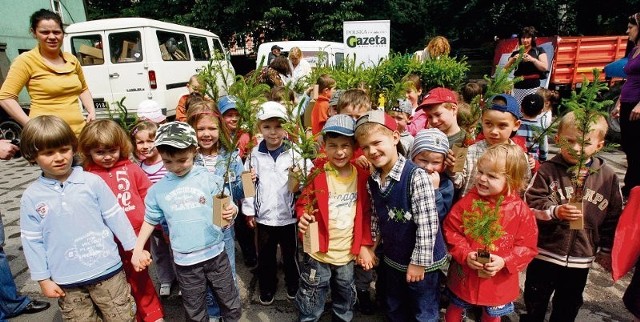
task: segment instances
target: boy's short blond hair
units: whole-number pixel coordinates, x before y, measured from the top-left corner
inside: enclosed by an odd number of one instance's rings
[[[81,132],[78,144],[78,150],[85,164],[94,164],[90,154],[90,150],[101,146],[108,147],[117,147],[120,152],[120,160],[128,158],[134,148],[126,132],[115,121],[104,119],[102,120],[96,120],[86,125]]]
[[[325,89],[332,88],[336,87],[336,82],[331,76],[327,74],[323,74],[318,78],[316,83],[319,87],[319,91],[321,92]]]
[[[608,130],[608,124],[606,119],[603,115],[598,115],[594,123],[590,125],[591,130],[597,134],[599,139],[604,140]],[[574,111],[570,111],[563,116],[558,126],[558,131],[557,135],[561,136],[562,131],[569,127],[577,128],[576,120],[577,121]]]
[[[496,144],[488,148],[482,156],[478,159],[477,164],[486,161],[493,165],[494,169],[505,174],[509,193],[518,193],[524,189],[529,181],[528,179],[529,167],[527,159],[522,149],[518,146],[514,144]],[[498,168],[504,164],[504,169]]]
[[[365,137],[369,136],[374,133],[380,132],[385,135],[392,136],[394,132],[382,124],[371,122],[362,124],[355,129],[355,135],[356,139],[361,137]]]
[[[67,145],[71,145],[73,151],[77,151],[78,143],[78,139],[70,127],[65,121],[58,117],[53,115],[42,115],[31,119],[24,127],[21,136],[20,149],[24,158],[31,164],[35,164],[35,159],[38,155],[38,151],[43,151],[49,149],[59,148]]]
[[[360,108],[366,108],[367,111],[371,109],[371,101],[369,97],[366,92],[360,89],[351,89],[344,92],[340,97],[337,104],[336,110],[339,115],[343,109],[350,105]]]

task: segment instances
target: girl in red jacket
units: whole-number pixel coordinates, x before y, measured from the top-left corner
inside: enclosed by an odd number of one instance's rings
[[[518,273],[524,269],[537,253],[537,228],[535,217],[519,195],[526,183],[528,164],[522,156],[522,151],[517,145],[500,145],[491,146],[478,160],[475,187],[458,202],[454,206],[444,221],[444,235],[453,259],[448,272],[448,287],[450,303],[445,316],[447,322],[462,321],[465,310],[477,306],[483,307],[481,321],[500,321],[500,317],[513,312],[514,308],[513,303],[519,296],[519,286]],[[500,197],[503,197],[499,209],[499,226],[503,233],[501,237],[493,243],[489,263],[479,263],[477,250],[484,248],[478,241],[467,235],[463,223],[464,218],[470,214],[478,211],[474,204],[477,200],[486,202],[490,210],[495,209]],[[487,277],[478,277],[480,272]]]
[[[117,198],[119,204],[124,210],[136,234],[138,234],[142,225],[145,211],[144,199],[151,183],[140,167],[129,160],[133,148],[126,132],[115,122],[111,120],[98,120],[90,123],[82,130],[79,140],[79,149],[86,171],[99,175],[107,184]],[[127,279],[137,306],[136,321],[163,321],[163,310],[154,286],[147,271],[136,272],[130,262],[131,254],[126,254],[118,243],[120,253]]]

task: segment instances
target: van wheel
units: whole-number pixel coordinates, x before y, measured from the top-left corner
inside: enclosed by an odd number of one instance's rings
[[[18,140],[18,142],[21,138],[22,127],[16,122],[11,120],[8,120],[1,123],[0,124],[0,130],[2,133],[2,137],[7,140]]]

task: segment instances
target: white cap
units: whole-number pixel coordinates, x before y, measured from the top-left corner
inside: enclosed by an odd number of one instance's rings
[[[261,105],[257,115],[258,119],[262,121],[272,118],[280,118],[284,120],[288,120],[287,112],[285,106],[280,103],[272,101],[268,101]]]
[[[138,118],[144,120],[148,120],[156,123],[160,123],[166,119],[166,116],[162,113],[162,109],[160,105],[156,101],[150,100],[146,100],[141,102],[138,106],[137,113]]]

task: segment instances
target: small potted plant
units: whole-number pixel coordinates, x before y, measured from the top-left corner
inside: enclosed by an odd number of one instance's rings
[[[583,76],[583,84],[580,92],[572,91],[571,98],[563,100],[564,105],[575,114],[576,122],[576,126],[581,136],[577,137],[578,150],[569,145],[565,138],[560,138],[560,145],[564,147],[578,163],[568,168],[574,190],[569,203],[582,211],[583,207],[582,203],[584,196],[586,178],[594,171],[598,171],[589,168],[588,165],[591,155],[585,155],[585,149],[590,145],[596,143],[589,140],[588,135],[592,130],[591,126],[597,122],[599,118],[606,117],[607,113],[606,107],[614,103],[610,100],[599,101],[600,96],[600,92],[608,89],[607,85],[599,81],[600,72],[594,68],[593,73],[594,82],[590,82],[587,78]],[[570,229],[584,229],[584,220],[581,218],[570,222]]]
[[[295,193],[299,192],[301,187],[307,187],[319,173],[320,169],[310,170],[312,162],[318,155],[317,136],[306,130],[301,120],[296,111],[300,111],[302,103],[300,103],[296,109],[292,104],[285,104],[288,115],[288,122],[284,123],[283,126],[288,135],[290,140],[286,142],[293,154],[299,157],[301,162],[294,160],[294,165],[289,171],[289,178],[288,187],[290,192]],[[307,253],[314,253],[319,251],[319,244],[318,223],[314,221],[310,223],[308,228],[303,237],[303,250]],[[307,189],[303,189],[299,198],[303,198],[306,206],[305,211],[309,214],[313,214],[313,204],[312,199],[315,191]],[[302,166],[295,166],[300,163]]]
[[[250,151],[254,142],[257,120],[257,107],[262,103],[266,101],[266,94],[269,89],[267,85],[258,83],[256,79],[256,75],[246,78],[238,75],[231,86],[227,86],[227,77],[229,71],[224,70],[224,66],[219,63],[217,65],[210,62],[208,66],[198,75],[203,85],[204,91],[210,98],[220,99],[221,92],[218,87],[217,79],[224,79],[222,89],[229,94],[230,99],[235,101],[236,109],[240,115],[239,126],[239,130],[250,135],[250,139],[247,145],[247,151]],[[234,153],[237,149],[240,136],[237,132],[236,134],[229,137],[220,136],[220,142],[223,148],[230,153],[224,164],[225,169],[224,180],[224,186],[228,186],[229,182],[229,171],[231,163],[235,155]],[[230,196],[225,193],[223,189],[220,193],[214,197],[214,224],[222,227],[228,224],[221,216],[222,211],[230,201]],[[244,197],[251,197],[255,195],[255,187],[252,180],[250,171],[245,171],[241,175]],[[251,165],[251,158],[248,163]]]
[[[495,207],[490,207],[489,201],[479,200],[474,200],[472,204],[472,211],[464,211],[462,215],[462,225],[465,234],[483,247],[477,249],[477,261],[481,263],[485,264],[490,262],[490,252],[496,250],[494,242],[501,238],[505,233],[504,229],[500,223],[500,207],[505,197],[500,196],[496,202]],[[478,270],[478,277],[489,278],[490,276],[486,274],[483,270]]]

